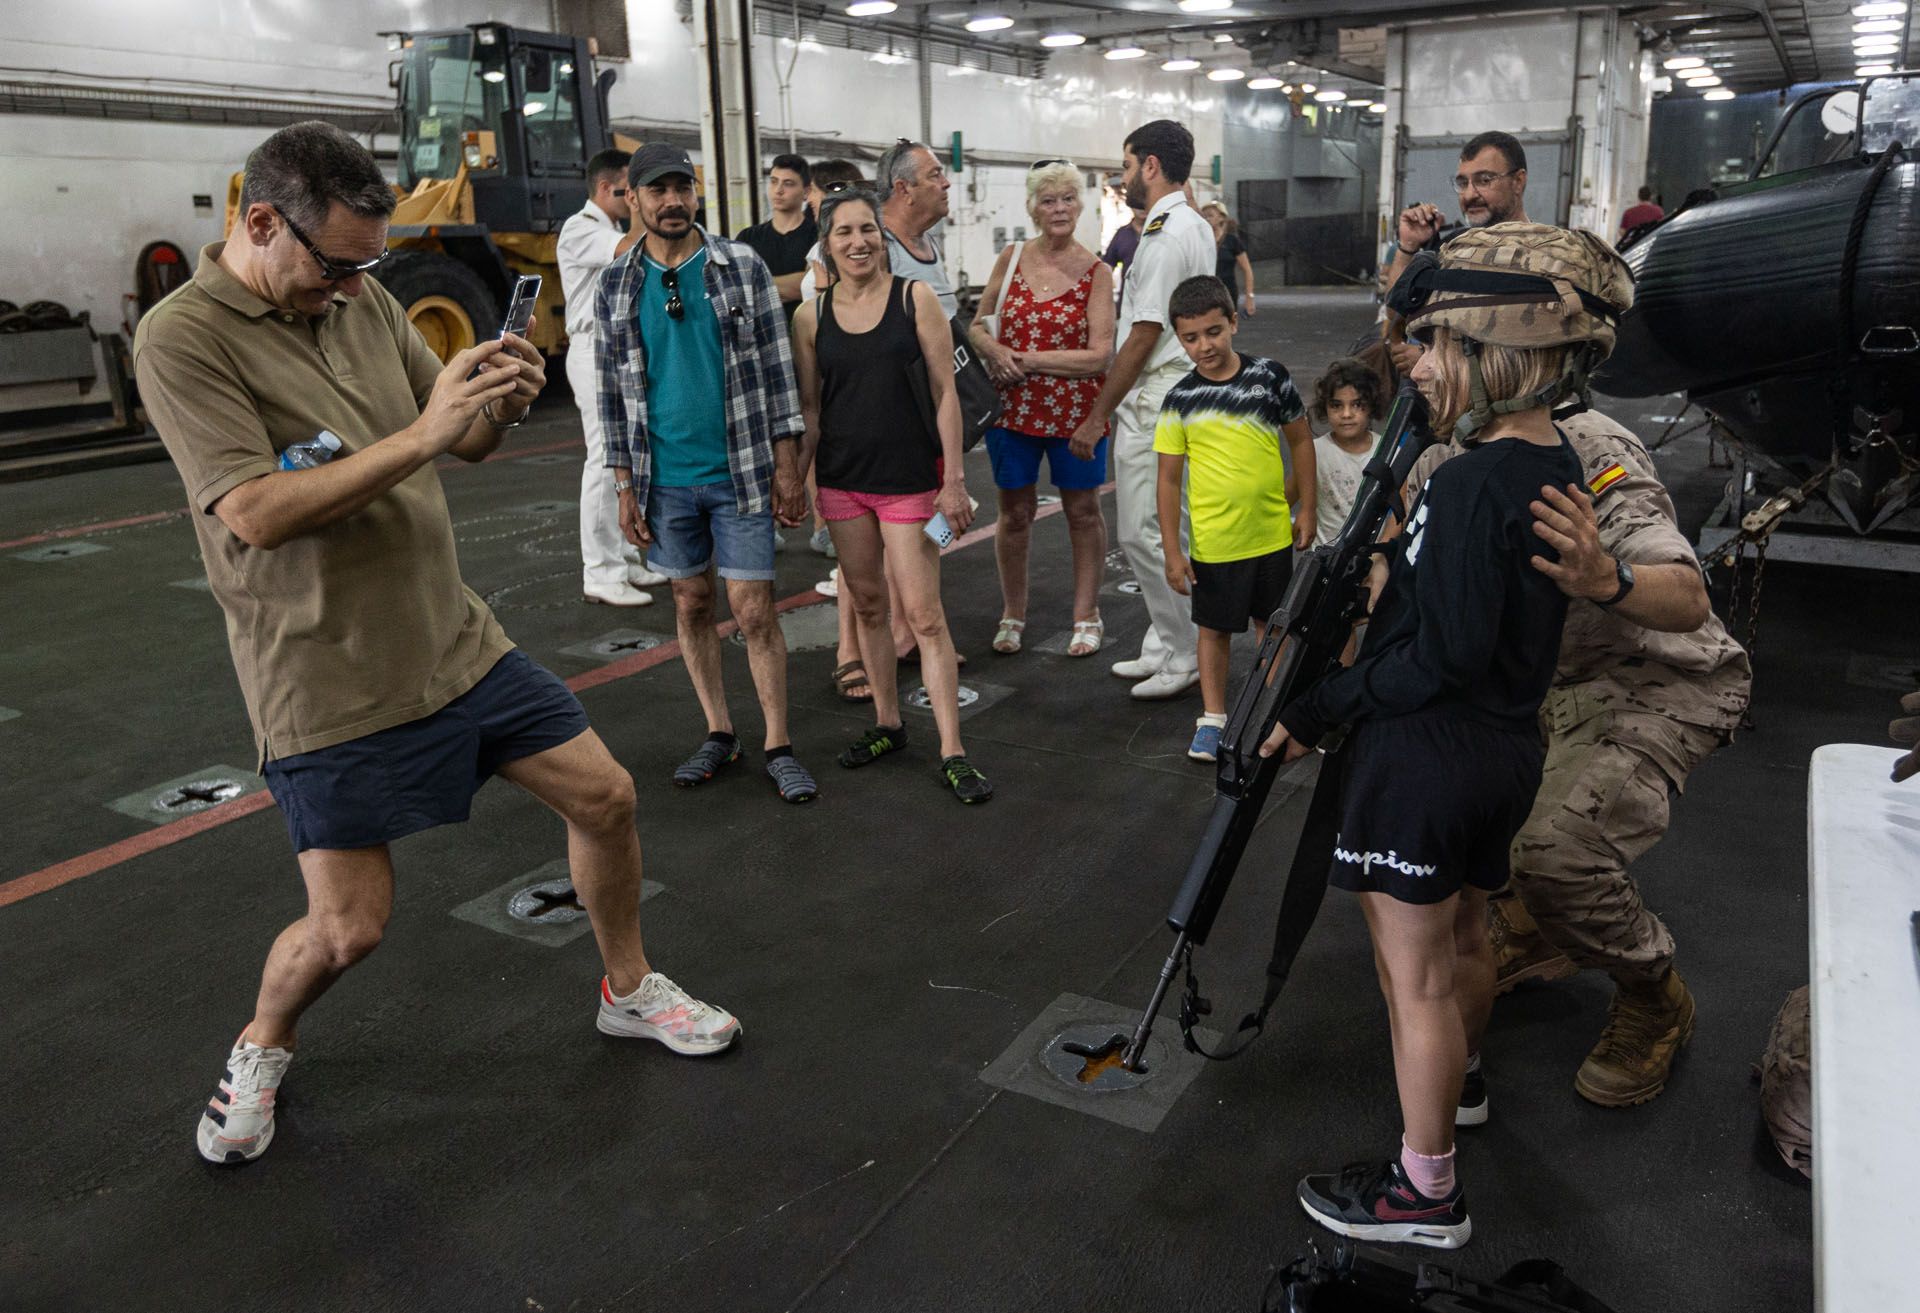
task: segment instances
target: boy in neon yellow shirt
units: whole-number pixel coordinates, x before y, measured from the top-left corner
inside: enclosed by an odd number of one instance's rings
[[[1187,755],[1196,761],[1215,761],[1225,720],[1231,636],[1245,631],[1251,618],[1257,636],[1281,601],[1291,576],[1294,542],[1311,545],[1314,536],[1317,477],[1312,434],[1303,403],[1285,367],[1269,359],[1241,355],[1231,345],[1238,326],[1230,293],[1219,279],[1204,275],[1179,284],[1169,300],[1168,321],[1195,367],[1168,392],[1157,420],[1153,446],[1158,456],[1157,498],[1162,525],[1178,525],[1183,476],[1188,504],[1190,557],[1170,533],[1165,546],[1168,585],[1193,599],[1203,711]],[[1291,448],[1292,472],[1289,478],[1280,443]]]

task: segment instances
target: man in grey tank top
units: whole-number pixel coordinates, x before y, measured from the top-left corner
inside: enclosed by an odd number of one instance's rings
[[[957,299],[945,266],[943,248],[931,230],[948,217],[950,180],[938,159],[926,145],[903,140],[882,155],[876,166],[876,177],[883,199],[881,216],[892,273],[928,283],[938,297],[944,314],[950,319],[958,312]]]

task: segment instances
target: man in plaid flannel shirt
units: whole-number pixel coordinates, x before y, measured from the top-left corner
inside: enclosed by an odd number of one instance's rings
[[[745,638],[765,725],[766,772],[786,802],[808,802],[817,792],[814,780],[792,755],[787,725],[786,648],[773,605],[775,524],[796,526],[808,512],[797,463],[797,440],[803,430],[784,310],[770,273],[749,246],[707,233],[692,221],[697,202],[692,164],[683,150],[651,144],[636,152],[629,165],[629,202],[646,235],[601,275],[595,302],[598,403],[624,536],[647,551],[650,568],[670,578],[682,655],[708,721],[708,739],[673,773],[676,785],[697,787],[740,757],[723,686],[719,640],[714,625],[714,572],[725,580],[730,608]]]

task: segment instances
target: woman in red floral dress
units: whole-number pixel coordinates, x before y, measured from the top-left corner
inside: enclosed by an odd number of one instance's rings
[[[1037,506],[1036,485],[1043,456],[1060,496],[1072,547],[1075,604],[1068,656],[1085,657],[1099,650],[1105,633],[1096,602],[1104,568],[1106,537],[1098,490],[1106,478],[1108,437],[1081,451],[1068,441],[1098,396],[1112,355],[1115,335],[1115,297],[1111,270],[1075,236],[1083,208],[1084,179],[1070,161],[1055,159],[1036,162],[1027,178],[1028,209],[1039,235],[1001,251],[984,292],[969,335],[1002,393],[1001,425],[985,434],[999,495],[999,526],[995,539],[1004,610],[991,646],[1002,655],[1020,651],[1026,622],[1031,527]]]

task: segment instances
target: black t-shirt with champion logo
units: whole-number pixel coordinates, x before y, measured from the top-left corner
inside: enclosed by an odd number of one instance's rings
[[[1310,745],[1337,724],[1440,708],[1504,729],[1534,733],[1540,705],[1552,681],[1568,602],[1557,586],[1530,562],[1535,555],[1557,560],[1557,553],[1536,535],[1530,505],[1545,487],[1584,484],[1579,462],[1564,434],[1554,447],[1507,437],[1482,444],[1436,469],[1412,510],[1408,528],[1393,542],[1388,579],[1374,610],[1363,650],[1354,665],[1325,679],[1285,709],[1280,720],[1295,738]]]

